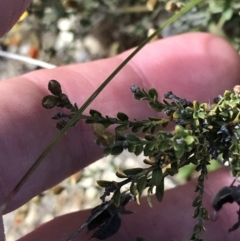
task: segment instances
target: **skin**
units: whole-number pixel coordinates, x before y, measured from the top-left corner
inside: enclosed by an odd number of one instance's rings
[[[99,110],[104,114],[115,116],[117,112],[126,112],[131,118],[142,119],[156,114],[147,107],[147,103],[134,100],[129,89],[130,85],[134,83],[143,88],[148,89],[154,86],[159,92],[159,100],[163,97],[164,93],[170,90],[177,95],[190,100],[196,100],[208,102],[226,89],[231,90],[235,84],[239,84],[240,70],[240,60],[238,55],[232,47],[225,41],[215,36],[201,33],[191,33],[154,42],[146,46],[114,79],[92,104],[90,108]],[[48,94],[47,84],[50,79],[56,79],[61,83],[63,91],[75,102],[80,106],[86,99],[122,61],[130,52],[126,52],[116,57],[82,64],[78,64],[60,67],[52,70],[39,70],[0,83],[1,96],[0,143],[1,148],[0,165],[0,205],[6,197],[29,168],[58,132],[54,127],[54,123],[51,119],[60,109],[47,110],[42,108],[41,103],[42,97]],[[193,199],[196,195],[195,190],[196,180],[166,192],[163,202],[159,203],[152,197],[153,208],[148,207],[146,199],[142,198],[141,207],[132,202],[126,208],[135,212],[131,215],[122,215],[122,225],[119,232],[108,240],[135,240],[138,235],[152,241],[160,240],[187,240],[196,221],[191,218],[193,211],[191,204]],[[4,211],[4,213],[10,212],[23,204],[39,193],[54,185],[102,156],[102,150],[93,143],[94,138],[90,127],[81,122],[67,133],[45,159]],[[55,240],[66,241],[69,235],[88,218],[89,211],[81,211],[59,217],[41,226],[26,236],[21,238],[21,241],[39,240],[50,241]],[[227,230],[237,221],[237,205],[226,205],[221,212],[217,222],[207,221],[205,226],[209,232],[203,234],[204,239],[213,241],[226,240],[230,241],[237,240],[240,234],[240,229],[228,234]],[[221,187],[230,185],[232,178],[226,170],[219,170],[210,174],[205,187],[204,206],[211,212],[211,200],[213,196]],[[17,7],[10,0],[0,3],[0,23],[5,23],[1,14],[2,6],[13,6],[20,10],[30,2],[24,1]],[[19,14],[15,14],[1,30],[1,34],[7,31]],[[88,240],[90,236],[85,229],[75,240]],[[4,240],[3,226],[0,226],[0,240]]]

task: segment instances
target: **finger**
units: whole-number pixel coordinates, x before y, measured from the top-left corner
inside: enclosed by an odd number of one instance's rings
[[[231,46],[221,39],[211,35],[203,34],[188,34],[163,40],[148,45],[122,70],[99,96],[94,101],[90,108],[99,110],[105,115],[115,116],[118,111],[127,113],[132,118],[141,119],[156,114],[148,108],[146,103],[134,100],[129,89],[132,82],[147,89],[152,86],[159,90],[161,100],[164,92],[171,90],[178,95],[188,99],[196,99],[208,101],[226,89],[231,89],[238,81],[240,73],[238,55]],[[100,84],[121,62],[126,54],[114,58],[83,64],[79,64],[57,68],[52,70],[44,70],[33,72],[24,76],[0,83],[1,94],[0,98],[1,108],[3,114],[0,123],[0,146],[4,151],[1,156],[0,168],[2,200],[5,198],[57,133],[51,118],[58,110],[46,110],[41,107],[41,99],[48,93],[46,89],[49,79],[56,79],[60,81],[64,91],[72,101],[77,102],[79,107]],[[9,211],[24,203],[32,197],[60,181],[101,156],[102,150],[93,143],[94,138],[90,127],[81,122],[64,136],[31,177],[5,211]]]
[[[8,32],[11,28],[17,21],[30,4],[31,2],[31,0],[23,0],[19,1],[11,0],[1,0],[0,3],[0,37],[1,37]]]
[[[194,210],[192,206],[192,200],[198,195],[194,192],[196,185],[196,180],[183,186],[178,187],[166,192],[163,201],[160,203],[152,196],[153,208],[150,208],[147,203],[146,198],[142,198],[140,206],[133,202],[129,203],[125,208],[134,212],[132,215],[121,215],[122,223],[119,232],[107,240],[112,241],[129,241],[136,240],[136,237],[142,237],[148,240],[154,241],[163,240],[189,240],[194,226],[198,220],[192,218]],[[69,236],[80,226],[86,221],[89,215],[89,211],[82,211],[58,217],[51,221],[41,226],[18,241],[42,240],[49,241],[53,240],[66,241]],[[209,240],[213,241],[226,240],[231,241],[238,240],[240,233],[240,229],[228,234],[228,230],[237,220],[236,212],[238,209],[236,205],[225,205],[218,215],[218,220],[214,222],[210,220],[203,223],[207,231],[202,233],[203,240]],[[206,184],[204,196],[204,207],[208,209],[209,213],[212,213],[211,200],[214,194],[222,187],[228,185],[232,182],[232,178],[229,173],[223,170],[219,170],[210,174]],[[89,233],[84,229],[73,241],[87,241],[93,233]]]

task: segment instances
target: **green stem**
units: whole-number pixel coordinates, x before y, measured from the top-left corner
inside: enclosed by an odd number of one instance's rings
[[[27,172],[7,197],[4,202],[0,209],[2,211],[15,195],[21,188],[43,160],[51,150],[59,141],[62,136],[75,124],[80,120],[83,112],[91,103],[98,95],[110,82],[119,72],[137,53],[152,39],[156,36],[167,26],[171,24],[195,6],[204,0],[193,0],[183,8],[177,13],[164,22],[162,26],[158,28],[155,32],[144,41],[125,59],[109,76],[97,89],[87,100],[79,109],[76,114],[66,125],[59,133],[51,142],[48,146],[37,159]]]

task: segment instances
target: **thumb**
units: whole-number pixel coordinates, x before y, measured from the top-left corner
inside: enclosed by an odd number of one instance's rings
[[[19,1],[11,0],[1,0],[0,3],[0,37],[1,37],[8,32],[11,28],[17,21],[20,17],[21,15],[27,8],[30,5],[31,1],[32,0],[23,0]]]

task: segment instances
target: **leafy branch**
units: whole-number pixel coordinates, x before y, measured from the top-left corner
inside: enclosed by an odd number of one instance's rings
[[[109,76],[94,92],[78,110],[72,119],[63,127],[59,133],[51,142],[41,154],[33,164],[27,172],[17,184],[4,201],[3,205],[0,208],[1,211],[5,209],[6,206],[21,188],[36,169],[52,149],[70,128],[76,124],[81,118],[83,112],[92,102],[98,95],[111,81],[134,56],[151,40],[156,36],[167,26],[171,24],[187,12],[204,0],[193,0],[185,6],[178,12],[177,12],[171,17],[167,20],[151,35],[144,41],[124,60]]]
[[[240,127],[240,102],[239,92],[240,86],[234,86],[234,92],[228,91],[214,99],[215,104],[200,103],[196,101],[191,102],[177,96],[171,92],[167,92],[162,101],[158,101],[158,94],[156,89],[152,88],[147,91],[134,85],[130,88],[136,100],[148,101],[148,106],[157,112],[161,112],[165,114],[164,118],[149,117],[147,120],[137,120],[131,121],[126,113],[118,113],[116,117],[103,116],[101,113],[95,110],[90,110],[90,116],[82,116],[86,123],[93,125],[93,132],[97,138],[96,143],[104,148],[104,155],[118,155],[125,149],[136,155],[143,153],[147,158],[143,160],[149,167],[128,169],[116,173],[116,176],[125,180],[119,182],[113,181],[99,180],[97,184],[105,189],[104,194],[100,197],[104,206],[107,197],[111,195],[111,203],[116,207],[115,212],[122,204],[122,198],[126,193],[121,191],[122,187],[129,183],[129,195],[140,204],[140,198],[144,190],[147,189],[147,200],[151,207],[151,195],[154,193],[158,201],[162,201],[164,194],[164,178],[168,175],[175,175],[179,169],[191,163],[196,165],[196,171],[200,171],[196,191],[198,195],[193,202],[195,209],[193,216],[197,221],[190,239],[192,241],[201,241],[201,232],[204,231],[204,220],[209,220],[209,215],[206,209],[202,205],[204,190],[204,181],[207,176],[207,167],[212,159],[222,158],[223,163],[229,162],[234,176],[239,175],[240,167],[239,151]],[[57,106],[70,110],[70,114],[58,113],[52,118],[58,120],[64,118],[70,122],[78,110],[77,104],[72,104],[67,96],[62,92],[60,84],[55,80],[50,80],[48,88],[52,94],[43,98],[42,105],[48,109]],[[97,234],[104,233],[106,238],[115,233],[120,226],[118,221],[119,217],[113,220],[113,214],[103,227],[99,221],[99,229],[94,237],[101,239]],[[161,130],[171,122],[175,124],[174,132]],[[116,126],[114,132],[110,132],[107,128],[113,125]],[[118,224],[113,234],[110,227],[116,225],[116,221]],[[62,120],[55,125],[59,128],[59,123],[63,124]],[[234,198],[230,197],[229,201],[233,202]],[[64,119],[65,126],[69,123]],[[125,133],[128,130],[133,133]],[[238,227],[239,221],[234,227]],[[232,190],[239,190],[232,187]]]

